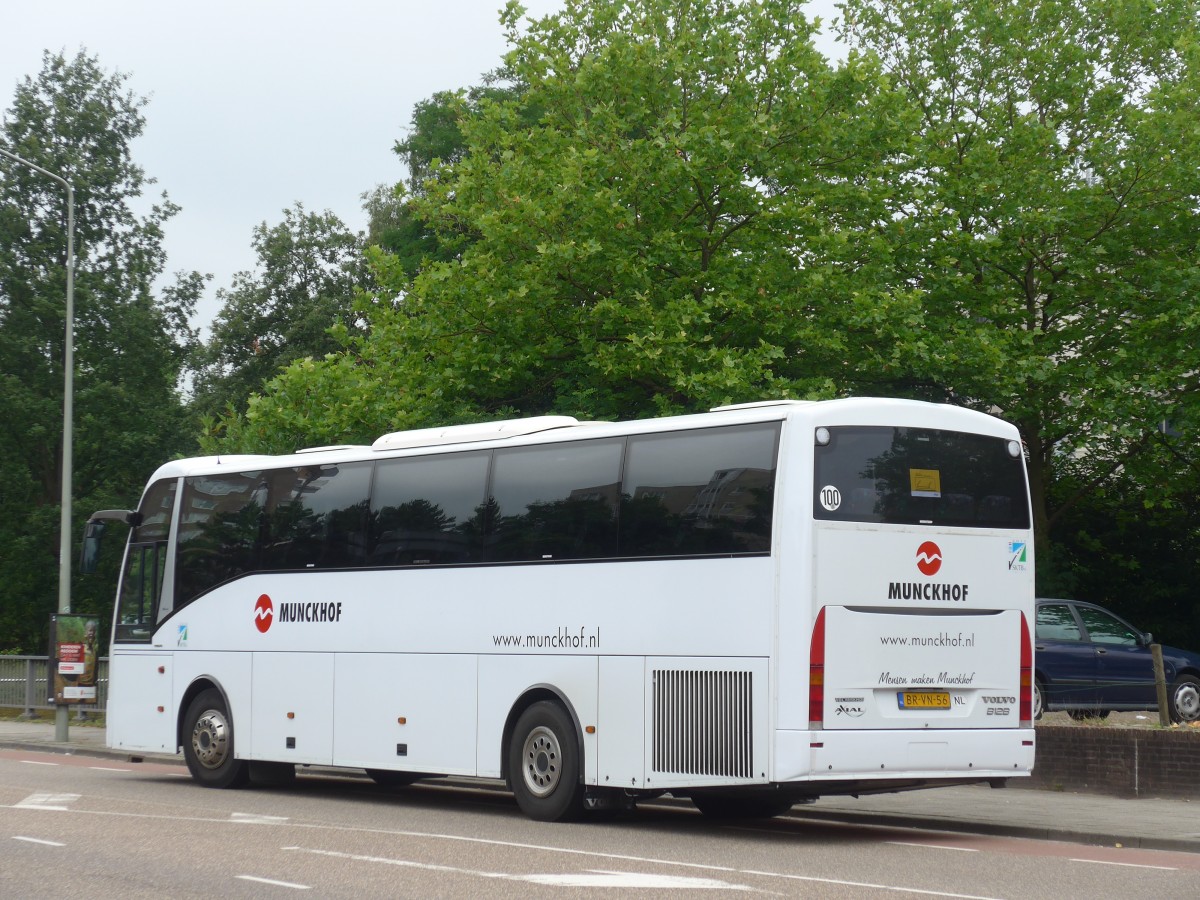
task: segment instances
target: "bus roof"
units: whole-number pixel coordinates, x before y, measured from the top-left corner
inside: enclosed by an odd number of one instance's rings
[[[433,447],[471,449],[550,442],[803,418],[826,425],[887,424],[889,411],[906,424],[921,427],[961,429],[989,433],[999,437],[1018,439],[1017,428],[992,416],[960,407],[909,400],[877,398],[849,398],[824,401],[776,400],[717,407],[705,413],[612,422],[580,421],[570,416],[542,416],[395,432],[383,435],[371,445],[338,445],[302,449],[286,455],[220,455],[176,460],[162,465],[150,480],[173,477],[249,471],[293,465],[298,466],[345,463],[394,456],[419,455]]]

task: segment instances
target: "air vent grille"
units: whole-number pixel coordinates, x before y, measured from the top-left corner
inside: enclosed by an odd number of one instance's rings
[[[750,778],[752,774],[752,672],[746,671],[653,670],[653,770],[662,773]]]

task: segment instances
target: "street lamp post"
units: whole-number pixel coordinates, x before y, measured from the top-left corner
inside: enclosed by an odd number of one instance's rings
[[[0,148],[1,155],[36,171],[62,185],[66,189],[68,218],[66,270],[67,274],[65,324],[63,429],[59,563],[58,612],[62,614],[71,612],[70,587],[71,562],[73,429],[73,355],[74,283],[74,188],[67,180],[19,156]],[[55,728],[55,741],[66,742],[69,735],[69,712],[66,705],[60,704],[56,707]]]

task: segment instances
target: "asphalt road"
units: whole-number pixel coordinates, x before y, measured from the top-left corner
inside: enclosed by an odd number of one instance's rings
[[[196,786],[180,766],[142,764],[0,749],[0,892],[7,898],[289,897],[298,894],[317,897],[611,897],[738,892],[801,897],[929,897],[1060,898],[1141,896],[1191,898],[1200,897],[1200,855],[808,821],[786,817],[749,824],[715,824],[681,803],[647,803],[632,813],[579,823],[550,825],[526,820],[506,793],[434,783],[387,791],[361,779],[309,774],[287,788],[216,791]]]

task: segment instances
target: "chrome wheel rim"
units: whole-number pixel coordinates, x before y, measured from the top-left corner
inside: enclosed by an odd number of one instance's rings
[[[531,731],[525,739],[522,752],[522,771],[524,783],[529,792],[539,798],[547,796],[555,790],[561,778],[562,752],[557,735],[546,726],[538,726]]]
[[[1193,721],[1200,717],[1200,688],[1189,681],[1177,687],[1175,692],[1174,701],[1176,712],[1183,721]]]
[[[229,750],[230,726],[225,716],[221,711],[209,709],[198,718],[192,731],[191,742],[192,749],[198,762],[207,769],[218,769],[228,758]]]

